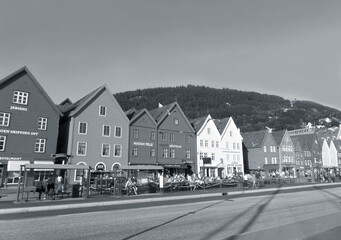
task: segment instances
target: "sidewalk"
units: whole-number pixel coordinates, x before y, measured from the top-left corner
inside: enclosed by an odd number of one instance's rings
[[[0,214],[7,214],[31,212],[77,208],[96,207],[132,204],[151,202],[157,202],[177,200],[192,199],[206,198],[222,196],[226,195],[231,196],[245,196],[266,193],[270,194],[279,191],[302,189],[301,190],[317,187],[341,187],[341,182],[338,183],[324,183],[292,185],[288,185],[276,186],[277,185],[266,186],[260,189],[250,189],[246,190],[238,188],[220,188],[191,191],[181,191],[161,193],[146,194],[127,196],[117,196],[115,197],[106,195],[104,196],[93,196],[89,198],[67,198],[55,200],[38,200],[36,195],[35,199],[30,199],[30,201],[21,203],[16,203],[16,187],[11,187],[7,189],[1,189],[0,192]]]

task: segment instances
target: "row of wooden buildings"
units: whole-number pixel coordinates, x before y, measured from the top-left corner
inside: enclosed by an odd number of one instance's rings
[[[106,85],[101,86],[74,103],[68,99],[57,105],[51,99],[27,68],[23,67],[0,81],[0,185],[6,181],[13,184],[18,182],[20,165],[29,164],[72,164],[90,166],[93,172],[108,172],[120,169],[134,171],[153,171],[158,174],[171,175],[175,173],[194,174],[216,177],[223,177],[243,174],[247,170],[261,170],[268,174],[278,171],[297,177],[299,174],[316,171],[323,168],[330,169],[337,169],[341,166],[340,155],[341,148],[339,128],[332,131],[323,129],[318,132],[314,127],[293,131],[276,131],[266,130],[257,132],[241,133],[231,117],[224,119],[213,119],[210,115],[196,119],[188,119],[177,102],[164,106],[160,104],[154,109],[131,109],[124,112]],[[76,182],[81,178],[76,170],[70,177]]]

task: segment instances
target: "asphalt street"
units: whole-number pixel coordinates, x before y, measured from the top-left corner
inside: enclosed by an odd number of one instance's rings
[[[43,211],[34,213],[41,216],[0,220],[0,231],[4,239],[133,239],[249,239],[330,239],[328,240],[339,239],[341,222],[341,188],[335,185],[331,187],[327,185],[312,186],[310,190],[300,191],[299,187],[290,190],[278,188],[274,191],[269,191],[264,194],[236,194],[222,195],[218,198],[205,199],[205,201],[193,201],[181,199],[173,199],[173,203],[169,204],[170,199],[163,202],[151,202],[147,205],[129,208],[123,207],[112,210],[108,205],[106,211],[72,212],[65,214],[53,214]]]

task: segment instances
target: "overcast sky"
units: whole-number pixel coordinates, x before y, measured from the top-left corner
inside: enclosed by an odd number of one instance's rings
[[[219,88],[227,88],[278,95],[288,99],[311,100],[341,110],[341,0],[335,0],[157,0],[43,0],[39,1],[33,0],[0,0],[0,80],[25,65],[26,65],[54,101],[59,103],[66,98],[75,101],[101,85],[107,84],[113,93],[153,87],[172,87],[189,84]]]

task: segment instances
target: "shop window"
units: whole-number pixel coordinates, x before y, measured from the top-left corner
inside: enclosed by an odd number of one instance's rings
[[[0,115],[0,126],[9,126],[10,120],[10,113],[5,113],[1,112]]]
[[[28,95],[30,95],[26,92],[16,91],[14,91],[13,99],[13,103],[25,105],[29,104],[28,103]]]

